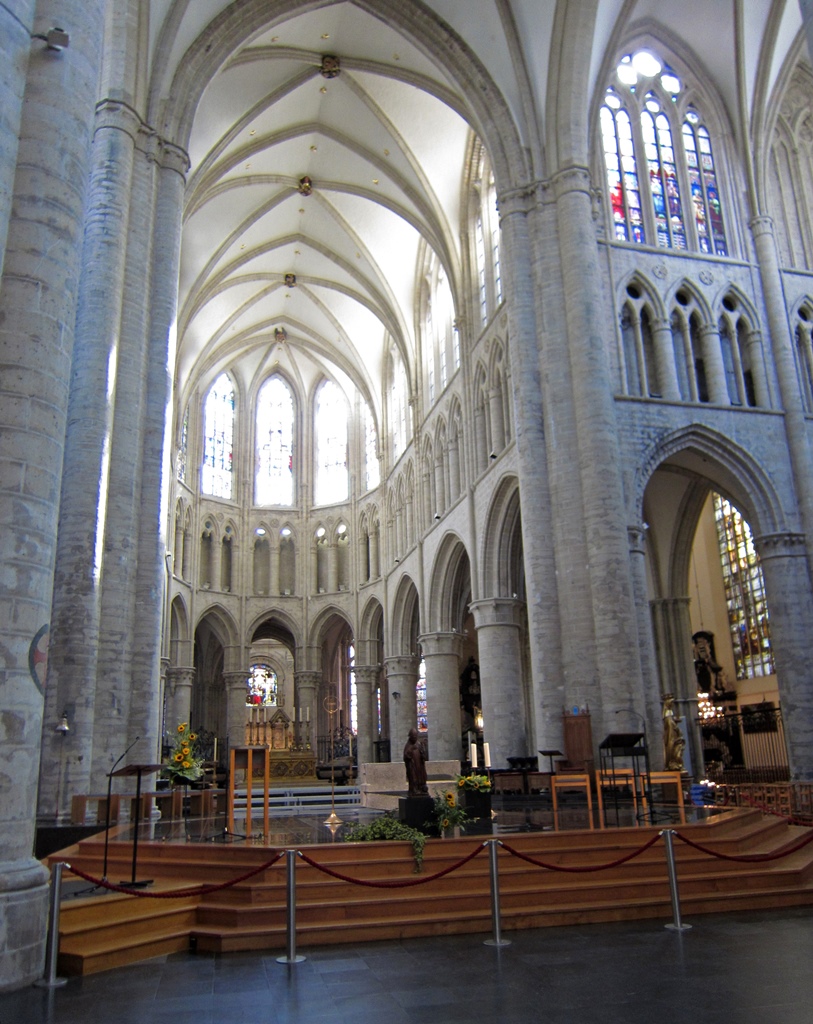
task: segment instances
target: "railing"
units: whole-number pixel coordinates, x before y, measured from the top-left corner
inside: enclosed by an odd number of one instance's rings
[[[789,779],[789,766],[781,710],[764,701],[737,713],[701,723],[705,772],[712,781],[730,784],[780,782]]]

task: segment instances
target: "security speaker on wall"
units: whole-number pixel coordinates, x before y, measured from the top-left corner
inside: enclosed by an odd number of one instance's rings
[[[61,28],[57,27],[53,27],[43,34],[33,34],[31,39],[38,39],[46,42],[46,48],[57,52],[61,51],[69,46],[69,34]]]

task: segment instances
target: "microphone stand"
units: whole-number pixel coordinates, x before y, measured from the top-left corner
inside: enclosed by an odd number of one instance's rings
[[[107,882],[108,855],[109,843],[110,809],[111,805],[112,785],[113,774],[116,768],[132,749],[141,738],[136,736],[136,738],[114,764],[108,774],[108,783],[106,813],[106,821],[103,866],[102,880]]]

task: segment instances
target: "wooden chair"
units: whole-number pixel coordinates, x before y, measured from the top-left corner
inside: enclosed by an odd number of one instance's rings
[[[578,789],[586,795],[589,830],[594,830],[591,775],[587,774],[568,773],[564,775],[551,775],[551,792],[553,804],[554,828],[559,830],[559,815],[558,796],[559,792],[568,789]]]

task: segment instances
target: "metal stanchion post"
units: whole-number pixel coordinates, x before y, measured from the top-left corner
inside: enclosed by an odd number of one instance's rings
[[[664,925],[667,929],[678,931],[690,930],[692,926],[688,924],[682,923],[680,909],[677,876],[673,843],[674,830],[666,829],[659,834],[664,838],[668,870],[673,916],[673,922]]]
[[[303,962],[306,958],[296,954],[296,925],[295,921],[296,913],[295,866],[297,851],[293,850],[286,850],[286,859],[287,901],[287,955],[275,958],[278,963],[290,964]]]
[[[498,840],[488,840],[492,914],[493,938],[486,940],[484,944],[498,947],[510,945],[510,940],[501,938],[500,921],[500,908],[499,885],[497,854]]]
[[[46,961],[44,977],[36,981],[35,985],[48,988],[59,987],[67,984],[67,979],[56,976],[57,959],[59,948],[59,924],[63,863],[58,861],[52,868],[50,887],[49,922],[46,949]]]

